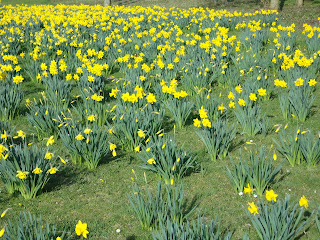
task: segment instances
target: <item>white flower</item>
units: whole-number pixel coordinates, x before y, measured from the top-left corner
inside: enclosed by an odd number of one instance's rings
[[[119,229],[117,229],[116,232],[119,233],[122,231]]]
[[[254,194],[253,197],[256,198],[257,198],[257,194]]]
[[[243,192],[239,192],[239,196],[242,196],[243,194]]]

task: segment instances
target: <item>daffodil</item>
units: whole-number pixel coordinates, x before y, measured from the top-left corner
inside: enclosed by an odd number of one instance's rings
[[[93,94],[91,97],[92,100],[98,101],[102,101],[104,97],[102,96],[98,96],[97,94]]]
[[[299,205],[304,207],[307,208],[308,208],[308,201],[304,195],[300,198],[299,203]]]
[[[207,112],[203,107],[202,105],[201,108],[199,110],[200,117],[201,119],[206,118],[208,118],[207,113]]]
[[[53,153],[49,152],[47,152],[45,156],[45,159],[49,159],[47,160],[51,159],[54,155]]]
[[[240,98],[238,101],[239,105],[241,106],[245,106],[245,100]]]
[[[52,167],[46,172],[50,174],[51,174],[51,175],[56,173],[58,170],[56,167]]]
[[[116,150],[116,145],[114,144],[110,144],[110,151],[114,150],[115,148]]]
[[[257,90],[259,91],[258,92],[260,96],[266,96],[266,89],[261,88]]]
[[[32,173],[37,174],[43,173],[42,172],[42,170],[37,166],[32,172]]]
[[[111,134],[114,134],[115,133],[113,129],[114,128],[111,128],[107,131]]]
[[[268,201],[272,201],[276,202],[276,199],[278,195],[273,192],[275,191],[272,190],[268,191],[267,189],[266,194],[266,198]]]
[[[5,228],[2,228],[0,231],[0,237],[2,237],[3,236],[5,232]]]
[[[235,90],[239,93],[243,92],[242,91],[242,88],[240,84],[239,85],[235,87]]]
[[[2,218],[6,215],[7,211],[11,209],[12,208],[8,208],[1,214],[1,218]]]
[[[251,213],[255,215],[256,214],[260,214],[258,212],[258,208],[255,204],[254,202],[249,203],[251,202],[248,203],[249,205],[248,209],[250,212]]]
[[[27,176],[29,173],[30,172],[24,171],[25,172],[21,171],[18,170],[17,173],[16,177],[17,177],[22,180],[27,178]]]
[[[257,99],[256,94],[252,93],[250,93],[249,97],[251,101],[256,101]]]
[[[54,136],[51,136],[47,141],[46,146],[53,145],[54,141]]]
[[[24,79],[22,76],[17,76],[13,77],[13,82],[17,84],[20,83],[22,83]]]
[[[66,164],[66,161],[64,159],[59,156],[60,160],[63,164]]]
[[[138,132],[137,132],[139,137],[141,138],[145,138],[146,135],[145,134],[143,130],[139,129]]]
[[[85,134],[89,134],[93,132],[92,131],[90,128],[86,128],[84,131]]]
[[[75,138],[75,139],[80,141],[84,139],[84,136],[80,134],[78,134]]]
[[[96,119],[95,115],[90,115],[89,117],[88,115],[88,120],[91,122],[95,121]]]
[[[232,93],[234,92],[229,92],[228,98],[234,100],[235,98],[234,94]]]
[[[152,104],[156,102],[156,99],[154,94],[151,93],[150,92],[146,98],[148,102]]]
[[[23,140],[26,136],[26,134],[21,130],[19,130],[18,132],[17,130],[18,136],[13,137],[15,138],[19,138],[20,136]]]
[[[273,159],[274,161],[277,160],[277,156],[275,152],[273,154]]]
[[[249,195],[250,196],[253,190],[250,186],[249,182],[247,186],[248,187],[244,187],[244,193],[243,191],[244,194],[248,193]]]
[[[141,151],[140,150],[140,146],[138,146],[133,149],[137,152]]]
[[[116,96],[119,90],[116,88],[117,89],[112,89],[110,93],[109,94],[110,97],[112,97],[116,98]]]
[[[228,104],[229,108],[235,108],[235,102],[231,101],[230,100],[229,106]]]
[[[304,82],[305,81],[301,78],[299,78],[295,81],[295,85],[298,86],[302,86]]]
[[[220,113],[222,114],[225,108],[223,105],[223,103],[219,106],[218,107],[218,111],[222,112]]]
[[[87,225],[86,223],[82,223],[79,219],[79,221],[75,228],[75,231],[78,236],[84,236],[82,237],[87,238],[87,234],[90,232],[87,230]]]
[[[202,121],[202,125],[205,127],[207,127],[211,128],[211,121],[210,123],[209,119],[205,118],[207,119],[203,119]]]
[[[0,156],[2,156],[2,155],[5,151],[9,151],[8,150],[4,145],[0,144]]]
[[[192,120],[195,122],[193,123],[195,127],[200,127],[201,125],[201,121],[197,118]]]
[[[309,83],[309,86],[316,86],[314,85],[318,82],[314,79],[310,79],[308,83]]]
[[[156,164],[156,160],[155,162],[154,158],[151,158],[148,160],[147,161],[150,165],[155,164]]]
[[[8,136],[6,131],[4,129],[4,133],[2,135],[1,133],[1,138],[0,139],[4,139],[5,143],[7,140]]]

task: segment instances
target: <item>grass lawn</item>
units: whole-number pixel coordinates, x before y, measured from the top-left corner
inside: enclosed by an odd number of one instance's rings
[[[91,170],[68,163],[49,182],[42,193],[33,200],[25,200],[19,194],[9,195],[1,182],[0,211],[9,208],[6,218],[16,218],[21,211],[28,211],[41,216],[49,222],[57,225],[58,229],[64,229],[73,234],[76,223],[80,220],[87,223],[89,232],[88,239],[120,239],[135,240],[151,239],[151,233],[142,229],[137,218],[130,206],[127,194],[132,192],[132,176],[138,185],[144,188],[155,189],[159,180],[155,174],[145,171],[139,167],[141,163],[136,153],[129,153],[124,150],[117,150],[117,157],[108,156],[108,160],[103,161],[96,169]],[[246,231],[251,239],[259,239],[245,211],[250,201],[258,202],[253,196],[240,196],[234,192],[231,182],[226,173],[225,166],[231,166],[228,158],[214,162],[210,161],[204,145],[195,133],[195,128],[191,117],[186,127],[180,130],[174,129],[170,114],[166,114],[168,121],[165,127],[170,135],[176,139],[178,143],[186,149],[191,151],[201,165],[201,169],[187,176],[183,180],[187,206],[199,205],[194,215],[205,213],[207,219],[221,218],[222,229],[227,228],[234,233],[234,239],[241,239]],[[310,169],[304,165],[292,167],[286,160],[272,188],[279,195],[278,199],[284,199],[287,193],[291,195],[291,202],[297,203],[303,194],[309,199],[309,208],[305,214],[309,214],[320,206],[320,165]],[[286,0],[282,11],[279,15],[280,22],[284,24],[296,23],[297,31],[301,31],[303,23],[315,24],[320,16],[320,2],[312,1],[306,1],[304,6],[300,9],[294,6],[294,1]],[[246,154],[245,148],[252,150],[258,150],[261,145],[265,145],[270,149],[269,156],[273,154],[274,148],[269,147],[274,144],[273,139],[279,139],[274,127],[270,134],[265,137],[258,135],[253,138],[249,138],[244,135],[237,134],[235,141],[230,153],[233,158],[237,158],[240,150]],[[24,94],[24,100],[21,105],[22,113],[11,122],[17,130],[22,130],[29,134],[36,133],[35,129],[28,123],[26,115],[22,112],[27,111],[24,105],[26,99],[40,98],[39,92],[46,90],[42,84],[25,81],[21,87]],[[283,120],[278,98],[275,96],[262,105],[262,109],[269,118],[272,125],[289,123],[288,131],[296,129],[297,124],[294,118],[287,121]],[[101,4],[103,1],[95,0],[2,0],[2,4]],[[310,116],[303,124],[299,124],[302,130],[311,129],[317,134],[320,129],[320,97],[317,96],[313,105]],[[208,1],[194,1],[190,0],[184,3],[168,0],[155,3],[166,7],[177,6],[182,8],[195,7],[215,7]],[[224,5],[216,5],[217,9],[252,11],[259,9],[259,5],[253,2],[247,3],[243,2],[239,3],[231,1]],[[313,220],[308,230],[301,234],[300,240],[312,239],[319,239],[319,233]],[[55,143],[55,151],[69,160],[68,152],[59,138]],[[230,89],[217,87],[213,90],[216,95],[221,94],[226,99]],[[278,158],[275,162],[276,167],[285,159],[278,153]],[[144,0],[143,6],[153,5],[155,2]],[[4,225],[7,219],[0,219],[0,227]],[[316,94],[320,92],[319,85],[316,85]],[[255,143],[250,145],[245,143],[251,140]],[[118,73],[113,73],[117,77],[123,77]],[[300,35],[297,42],[303,41]],[[133,168],[137,177],[132,172]],[[320,81],[319,77],[315,80]],[[117,233],[118,228],[121,232]]]

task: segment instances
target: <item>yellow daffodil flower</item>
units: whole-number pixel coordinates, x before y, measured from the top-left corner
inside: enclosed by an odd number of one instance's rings
[[[52,167],[46,172],[50,174],[51,174],[51,175],[56,173],[58,170],[56,167]]]
[[[46,146],[53,145],[54,141],[54,136],[51,136],[47,141]]]
[[[42,172],[42,170],[38,167],[36,167],[32,172],[32,173],[37,174],[43,173]]]
[[[252,203],[248,203],[249,205],[248,209],[250,212],[251,213],[255,215],[255,214],[259,214],[258,211],[258,209],[254,202],[250,202]]]
[[[151,165],[152,164],[156,164],[156,160],[155,162],[154,158],[150,158],[147,162]]]
[[[23,172],[18,170],[17,173],[16,177],[17,177],[22,180],[27,178],[27,176],[29,173],[30,172],[25,172],[27,171]]]
[[[250,186],[249,182],[247,186],[248,187],[244,187],[244,194],[248,193],[249,195],[250,196],[253,190]]]
[[[267,189],[266,194],[266,198],[268,201],[272,201],[276,202],[276,197],[277,199],[278,194],[275,194],[273,190],[268,191]]]
[[[87,238],[87,234],[90,232],[87,230],[87,225],[86,223],[82,223],[79,219],[78,223],[75,228],[75,231],[78,236],[84,236],[82,237]]]
[[[308,208],[308,201],[304,195],[300,198],[299,203],[299,204],[302,208],[302,206],[306,208]]]

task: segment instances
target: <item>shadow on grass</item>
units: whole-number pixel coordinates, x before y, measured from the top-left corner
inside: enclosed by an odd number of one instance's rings
[[[207,8],[219,9],[238,8],[254,9],[259,8],[259,10],[262,6],[260,1],[252,0],[245,0],[247,1],[241,0],[237,1],[233,0],[216,0],[212,1],[202,2],[203,3],[199,4],[199,7]]]
[[[3,191],[1,191],[0,203],[8,203],[11,199],[18,198],[20,196],[20,192],[15,192],[11,194],[10,194],[5,191],[6,194],[3,194]]]
[[[310,225],[305,229],[305,230],[296,237],[295,236],[294,240],[298,240],[303,238],[304,239],[306,235],[306,233],[308,233],[312,225],[314,225],[314,223]]]
[[[136,236],[135,235],[131,235],[131,236],[126,237],[126,240],[135,240],[136,238]]]
[[[123,161],[123,159],[127,158],[129,157],[129,161],[130,165],[135,159],[134,156],[130,155],[128,156],[128,153],[125,151],[118,150],[116,149],[117,150],[117,154],[116,156],[112,156],[112,152],[110,152],[102,158],[98,165],[98,167],[103,165],[108,164],[112,162]]]
[[[291,174],[291,172],[285,172],[281,169],[279,173],[278,174],[280,175],[279,179],[276,179],[273,184],[273,185],[275,184],[279,184],[277,183],[281,182]],[[285,162],[281,163],[284,164],[284,163]]]
[[[228,153],[235,151],[241,148],[241,146],[243,146],[244,145],[246,141],[243,139],[237,139],[237,141],[232,141],[232,142],[229,148]]]
[[[195,111],[193,112],[191,112],[186,121],[184,127],[191,126],[192,126],[194,122],[193,119],[195,119],[197,116],[197,112]]]
[[[83,167],[81,168],[77,168],[73,165],[65,167],[62,171],[56,173],[52,178],[46,185],[43,192],[52,192],[60,189],[64,186],[69,186],[77,182],[77,180],[80,174],[86,171],[87,169]]]
[[[182,206],[183,210],[183,214],[186,215],[193,212],[200,204],[199,200],[202,198],[201,194],[196,194],[196,196],[195,194],[191,200],[187,199],[184,202]]]
[[[280,0],[280,3],[279,10],[282,11],[286,0]]]
[[[30,85],[25,86],[25,87],[22,91],[24,94],[24,96],[31,95],[31,94],[35,95],[39,93],[40,92],[44,91],[46,89],[43,87],[34,86],[36,85],[33,83],[28,84]]]
[[[317,110],[316,106],[312,105],[311,109],[310,110],[309,116],[306,118],[309,119],[315,115],[317,114]]]
[[[175,123],[173,118],[166,116],[164,116],[162,127],[163,128],[165,133],[167,133],[173,130],[174,129],[174,125]]]
[[[19,113],[20,117],[22,115],[23,116],[27,116],[27,113],[29,113],[29,109],[27,108],[25,104],[21,105],[20,104],[20,109]]]

